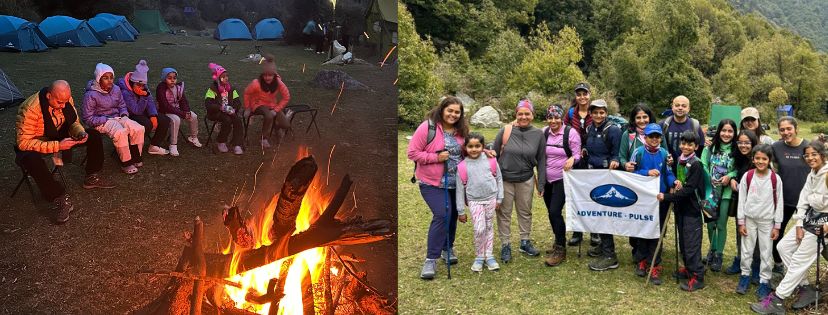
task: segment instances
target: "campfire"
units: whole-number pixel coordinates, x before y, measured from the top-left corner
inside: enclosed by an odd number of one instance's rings
[[[233,314],[392,314],[396,312],[395,302],[391,302],[369,284],[366,273],[358,271],[357,265],[365,261],[350,254],[340,253],[342,246],[375,242],[389,238],[392,234],[389,220],[366,220],[355,214],[346,215],[340,211],[353,183],[346,174],[336,191],[328,192],[318,174],[318,168],[313,156],[300,149],[299,157],[288,173],[280,191],[274,195],[266,207],[246,219],[238,207],[226,207],[223,213],[224,223],[231,237],[222,253],[204,254],[204,227],[200,218],[196,218],[193,231],[185,236],[187,243],[173,272],[140,271],[157,276],[172,276],[161,296],[137,312],[141,314],[199,314],[203,312]]]

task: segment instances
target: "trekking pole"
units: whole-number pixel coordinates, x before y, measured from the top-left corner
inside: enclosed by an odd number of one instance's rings
[[[821,253],[820,247],[823,246],[824,238],[822,227],[820,227],[820,232],[817,236],[817,250],[816,255],[817,259],[816,278],[815,288],[816,294],[816,310],[819,310],[819,297],[821,293],[820,284],[820,251]]]
[[[650,271],[654,267],[657,255],[657,254],[661,248],[663,241],[663,239],[666,233],[667,226],[669,222],[670,215],[671,211],[668,207],[667,217],[665,218],[664,225],[661,230],[661,236],[658,241],[657,246],[653,254],[652,260],[650,264]],[[651,272],[648,272],[645,281],[645,286],[650,282]]]
[[[446,243],[446,248],[447,253],[446,257],[447,271],[447,278],[451,280],[451,263],[450,259],[452,250],[451,251],[450,241],[451,233],[450,229],[451,215],[450,199],[448,185],[448,159],[445,164],[444,185],[445,196],[446,220],[446,230],[447,234]]]
[[[676,251],[675,260],[675,271],[676,275],[678,275],[679,267],[679,254],[680,256],[679,247],[679,228],[677,222],[677,218],[674,223],[674,229],[675,233],[674,237],[675,241],[675,253]],[[675,277],[677,285],[680,282],[679,277]],[[670,208],[674,208],[674,204],[670,203]],[[668,210],[668,214],[670,212],[669,208]],[[665,224],[666,226],[666,221]]]

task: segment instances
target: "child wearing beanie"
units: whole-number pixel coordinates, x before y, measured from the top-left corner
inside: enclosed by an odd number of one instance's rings
[[[261,74],[248,85],[244,92],[245,119],[249,119],[250,115],[261,115],[264,117],[262,125],[261,144],[263,148],[268,148],[271,146],[268,138],[274,125],[278,129],[276,141],[278,144],[290,125],[289,116],[283,111],[290,100],[290,94],[286,85],[284,84],[276,70],[275,59],[273,55],[265,55]]]
[[[170,120],[170,130],[169,134],[170,148],[170,154],[174,156],[179,156],[179,152],[177,146],[179,131],[182,121],[186,121],[189,127],[189,132],[187,136],[187,141],[197,148],[203,147],[198,138],[198,117],[196,113],[191,110],[185,94],[185,88],[184,83],[178,80],[178,74],[176,69],[172,68],[164,68],[161,72],[161,80],[156,88],[156,98],[159,108],[159,112]]]
[[[230,84],[229,77],[225,68],[220,65],[213,63],[208,64],[212,74],[212,82],[206,93],[204,104],[207,110],[207,118],[214,121],[221,123],[221,128],[216,139],[218,151],[224,153],[229,151],[227,144],[231,132],[233,136],[229,143],[233,148],[234,154],[240,155],[244,153],[241,146],[244,139],[243,121],[240,114],[241,106],[240,93]]]
[[[129,118],[144,126],[145,130],[154,132],[150,140],[150,144],[148,148],[148,153],[158,155],[166,155],[170,153],[168,150],[161,147],[167,135],[170,123],[169,119],[163,115],[159,116],[155,100],[149,92],[146,85],[149,68],[145,60],[140,60],[135,67],[135,71],[126,73],[124,77],[118,79],[117,85],[121,89],[123,98],[129,113]]]

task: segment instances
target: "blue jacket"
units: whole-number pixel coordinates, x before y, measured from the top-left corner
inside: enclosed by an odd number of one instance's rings
[[[113,85],[112,89],[107,93],[102,92],[94,80],[90,80],[87,85],[83,100],[82,120],[88,125],[93,128],[106,123],[107,119],[122,116],[128,116],[128,112],[122,96],[120,88],[116,85]]]
[[[116,83],[122,92],[122,97],[130,115],[139,115],[152,117],[156,117],[158,114],[154,98],[149,92],[146,96],[140,96],[134,93],[127,84],[126,80],[124,78],[120,78]]]
[[[673,187],[676,180],[676,178],[670,167],[667,167],[666,162],[669,154],[667,150],[661,147],[657,153],[651,153],[646,150],[645,146],[642,146],[637,148],[632,155],[631,160],[636,162],[635,168],[633,172],[640,175],[647,176],[649,171],[654,169],[660,171],[660,192],[666,193],[670,187]]]
[[[586,139],[584,147],[587,152],[587,163],[592,168],[603,169],[607,168],[604,163],[608,166],[611,161],[618,161],[618,154],[620,141],[621,131],[617,125],[606,122],[596,129],[594,124],[587,126]]]

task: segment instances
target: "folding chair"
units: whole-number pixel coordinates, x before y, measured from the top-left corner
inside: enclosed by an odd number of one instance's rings
[[[286,106],[285,110],[291,110],[294,114],[291,116],[290,121],[291,127],[287,130],[286,134],[290,133],[295,139],[295,133],[293,130],[292,123],[297,114],[304,113],[310,113],[310,121],[306,130],[306,135],[312,126],[314,127],[316,131],[318,136],[321,137],[316,120],[318,109],[314,108],[307,104],[298,104]],[[271,129],[271,134],[273,131]]]
[[[229,53],[229,44],[220,44],[221,50],[218,54],[221,55],[228,55]]]
[[[31,198],[32,196],[33,203],[36,203],[36,199],[33,187],[29,178],[29,174],[27,170],[21,166],[19,166],[22,172],[22,176],[9,198],[14,198],[21,185],[24,183],[26,184],[30,192]],[[55,172],[59,175],[64,186],[64,187],[68,187],[60,166],[55,165],[51,172],[54,177]]]
[[[206,129],[208,131],[207,140],[204,146],[205,147],[209,147],[209,145],[212,139],[212,135],[216,126],[217,123],[218,125],[218,121],[213,121],[212,127],[208,127],[208,121],[207,114],[205,114],[203,119],[205,127],[205,131]]]

